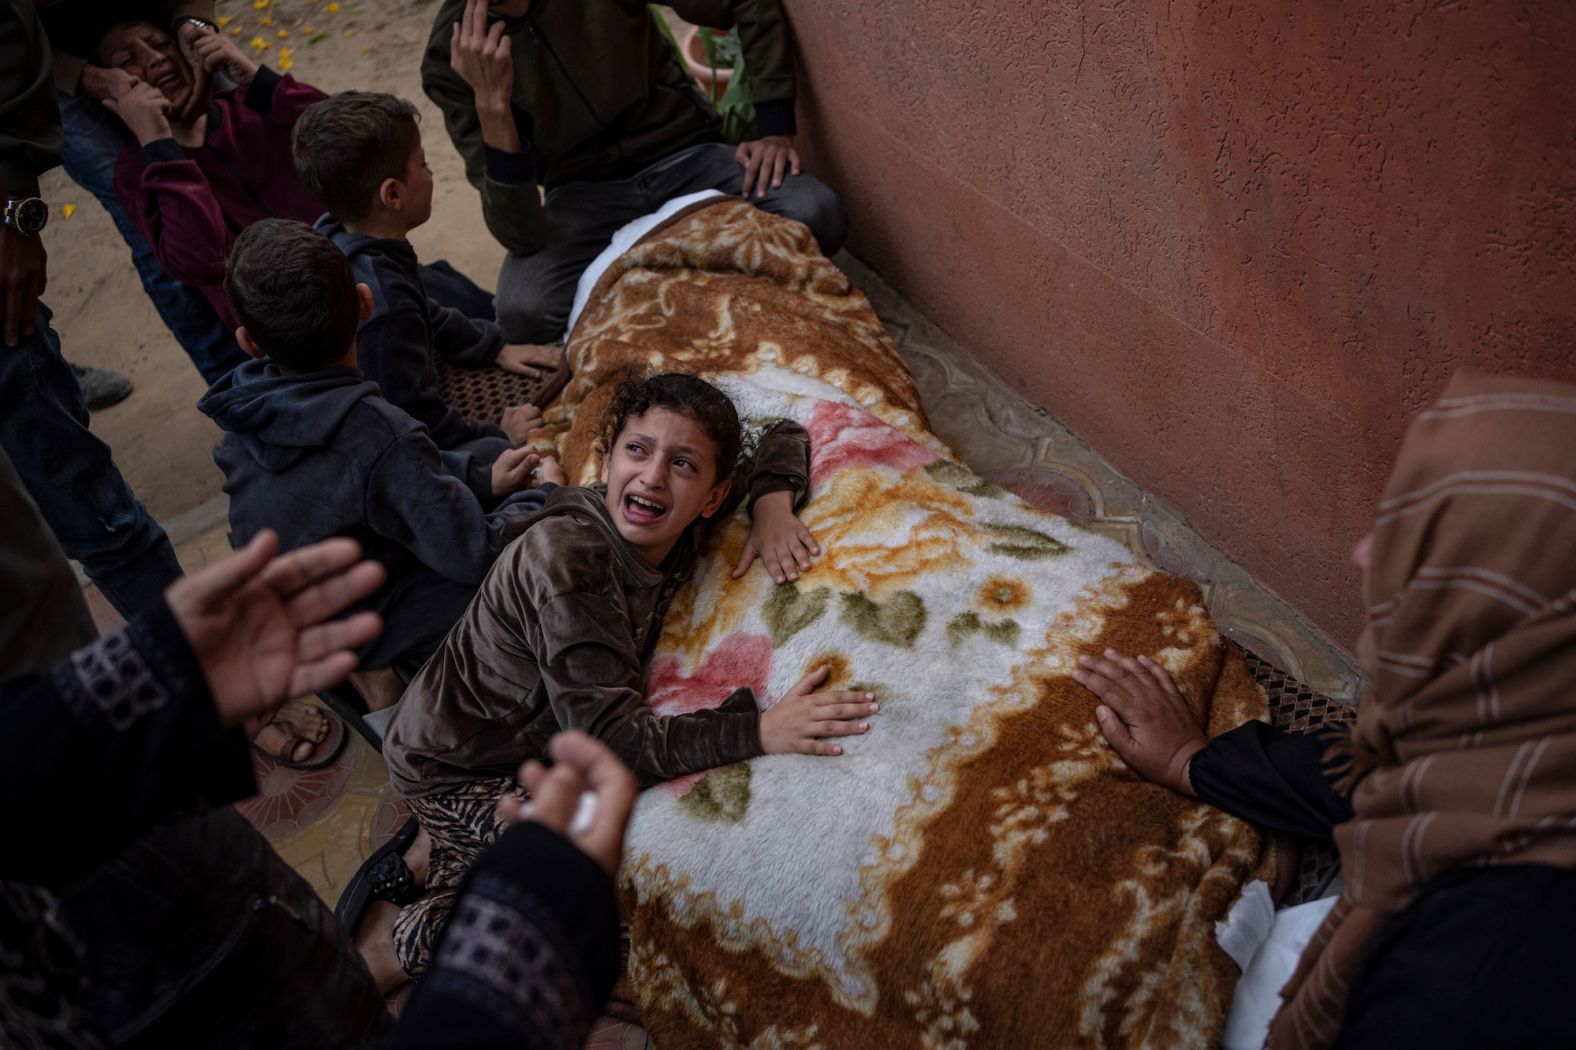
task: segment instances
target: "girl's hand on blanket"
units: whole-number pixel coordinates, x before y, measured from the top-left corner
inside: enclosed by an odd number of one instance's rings
[[[821,553],[820,546],[792,510],[794,494],[787,490],[759,496],[751,508],[753,523],[739,561],[731,575],[735,579],[742,577],[757,557],[777,584],[797,581],[801,572],[811,569],[811,559]]]
[[[1197,718],[1167,671],[1146,655],[1134,659],[1107,648],[1103,658],[1080,656],[1081,668],[1074,670],[1073,678],[1103,701],[1095,711],[1099,727],[1111,745],[1128,766],[1146,779],[1189,796],[1195,796],[1189,776],[1191,758],[1208,743]]]
[[[387,576],[382,566],[362,559],[360,545],[346,538],[332,539],[277,556],[278,538],[271,530],[263,530],[243,549],[170,585],[164,599],[192,648],[223,725],[234,725],[258,718],[289,700],[339,683],[356,665],[355,649],[374,638],[381,630],[381,617],[364,611],[341,620],[334,617],[380,588]]]
[[[530,486],[532,471],[538,467],[541,456],[528,448],[515,448],[504,451],[494,463],[491,469],[491,484],[494,497],[501,498],[511,493]]]
[[[858,720],[880,711],[872,693],[847,691],[814,692],[815,688],[825,681],[830,672],[830,666],[822,666],[804,677],[776,704],[760,715],[760,733],[763,752],[770,754],[797,753],[830,756],[842,755],[844,748],[821,738],[863,734],[869,730],[869,723]]]
[[[611,875],[617,872],[623,841],[637,790],[637,783],[631,772],[607,746],[582,731],[570,730],[556,734],[547,747],[554,764],[549,768],[533,760],[520,766],[519,782],[531,796],[529,801],[507,794],[498,804],[497,813],[506,824],[513,825],[530,819],[567,838]],[[587,826],[574,820],[583,795],[589,792],[594,797]]]
[[[534,405],[518,405],[505,408],[498,424],[513,445],[521,445],[530,441],[535,432],[543,426],[543,422],[541,409]]]
[[[499,351],[494,363],[502,369],[531,378],[537,377],[548,371],[556,370],[564,361],[564,347],[557,345],[505,344]]]
[[[741,196],[762,198],[770,191],[781,187],[785,174],[799,174],[801,170],[800,159],[790,136],[769,136],[757,140],[741,143],[736,150],[736,160],[745,169],[742,184]]]
[[[173,132],[168,115],[172,104],[161,91],[133,76],[128,87],[120,96],[104,98],[103,105],[119,117],[142,145],[173,136]]]

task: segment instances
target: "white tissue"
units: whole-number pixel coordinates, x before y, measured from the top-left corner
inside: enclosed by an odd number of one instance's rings
[[[1233,905],[1225,921],[1215,923],[1217,941],[1222,949],[1236,961],[1241,970],[1246,971],[1254,955],[1269,936],[1277,916],[1267,883],[1262,880],[1254,880],[1245,886],[1240,897]]]
[[[1336,897],[1329,897],[1282,910],[1277,915],[1268,937],[1259,948],[1237,985],[1223,1040],[1225,1050],[1260,1050],[1264,1045],[1272,1019],[1281,1005],[1280,993],[1293,973],[1303,951],[1336,901]]]
[[[585,833],[590,829],[595,818],[597,807],[597,797],[593,792],[587,791],[580,796],[575,813],[570,823],[568,834],[571,838]]]

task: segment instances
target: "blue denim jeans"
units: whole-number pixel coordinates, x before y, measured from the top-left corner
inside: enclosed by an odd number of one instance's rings
[[[135,141],[123,124],[96,99],[59,94],[64,135],[63,162],[68,175],[103,204],[130,250],[133,262],[147,295],[165,324],[210,386],[247,357],[200,291],[179,283],[164,270],[141,231],[120,204],[114,189],[115,161],[124,147]]]
[[[80,563],[114,608],[126,618],[160,600],[164,588],[182,573],[168,538],[134,494],[114,464],[109,447],[88,429],[88,417],[76,380],[62,356],[58,336],[50,325],[52,313],[41,302],[37,309],[35,335],[25,337],[17,348],[0,347],[0,443],[66,554]]]

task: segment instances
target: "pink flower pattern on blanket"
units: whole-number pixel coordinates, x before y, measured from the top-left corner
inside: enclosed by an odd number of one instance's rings
[[[817,404],[806,426],[810,436],[812,452],[811,490],[818,489],[828,476],[846,466],[889,466],[901,472],[932,464],[938,459],[937,453],[860,408],[836,402],[822,401]]]
[[[710,651],[691,675],[682,675],[678,656],[662,656],[653,661],[647,680],[646,703],[655,713],[665,717],[718,707],[736,689],[749,686],[759,702],[766,702],[766,686],[770,675],[773,653],[771,641],[766,635],[736,632]],[[702,772],[679,777],[664,786],[681,797],[706,773]]]

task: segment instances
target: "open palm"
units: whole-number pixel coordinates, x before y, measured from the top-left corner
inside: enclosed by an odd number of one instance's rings
[[[278,537],[266,529],[240,551],[171,585],[165,597],[195,654],[223,723],[236,724],[265,714],[288,700],[336,684],[356,666],[354,649],[375,637],[382,627],[377,613],[363,612],[341,620],[332,618],[382,585],[386,575],[380,564],[361,560],[360,545],[349,539],[329,540],[277,557]]]

